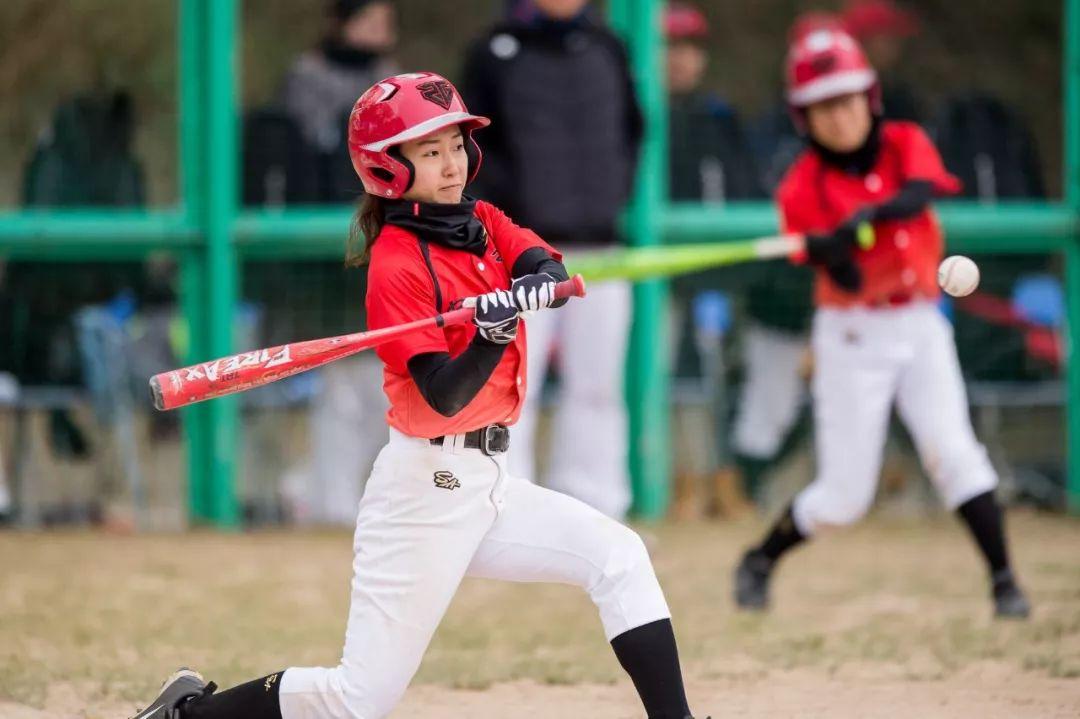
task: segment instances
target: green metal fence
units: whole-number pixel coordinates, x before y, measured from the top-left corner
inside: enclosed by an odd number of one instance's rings
[[[237,302],[241,260],[259,257],[340,258],[351,212],[349,208],[241,211],[238,202],[238,3],[234,0],[177,0],[179,37],[180,201],[176,207],[151,211],[43,210],[0,212],[0,251],[5,257],[63,261],[127,259],[156,250],[173,250],[182,260],[182,307],[191,328],[190,362],[230,353],[233,349],[231,318]],[[663,84],[663,50],[660,18],[662,0],[609,0],[611,24],[627,38],[648,124],[648,133],[633,202],[625,221],[631,243],[639,245],[745,238],[774,231],[775,215],[768,204],[752,203],[716,208],[666,203],[666,99]],[[1065,157],[1064,198],[1059,202],[983,206],[955,202],[940,208],[952,251],[1061,253],[1065,259],[1069,328],[1080,324],[1080,0],[1065,0],[1063,61]],[[667,361],[662,340],[666,282],[641,282],[635,289],[635,314],[628,379],[636,510],[642,517],[657,518],[666,508],[669,467]],[[220,399],[185,410],[191,518],[227,528],[240,522],[235,485],[240,444],[237,402],[233,399]],[[1080,512],[1080,361],[1067,366],[1067,477],[1070,509]]]

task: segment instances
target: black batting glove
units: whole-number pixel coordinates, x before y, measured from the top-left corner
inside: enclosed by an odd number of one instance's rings
[[[854,245],[848,242],[842,234],[837,232],[826,234],[807,234],[806,239],[806,247],[807,257],[810,263],[818,266],[827,267],[834,264],[850,260],[854,250]]]
[[[873,244],[873,227],[874,209],[869,206],[856,212],[832,232],[824,234],[810,234],[806,236],[806,250],[809,261],[814,264],[827,267],[849,262],[857,249]]]
[[[509,291],[503,290],[494,290],[477,298],[473,321],[477,328],[478,334],[485,340],[491,343],[503,345],[511,343],[515,339],[518,326],[518,310]]]
[[[863,275],[857,264],[850,257],[848,259],[823,266],[825,271],[833,282],[841,289],[852,294],[857,294],[863,287]]]
[[[550,307],[555,299],[555,293],[556,279],[549,274],[543,273],[525,275],[512,281],[510,292],[518,309],[523,312],[532,312]]]

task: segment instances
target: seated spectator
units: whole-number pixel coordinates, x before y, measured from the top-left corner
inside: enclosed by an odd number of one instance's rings
[[[24,205],[34,207],[66,207],[91,206],[134,207],[144,204],[143,169],[132,149],[135,119],[131,97],[125,92],[80,95],[58,106],[53,121],[41,137],[26,168],[24,180]]]

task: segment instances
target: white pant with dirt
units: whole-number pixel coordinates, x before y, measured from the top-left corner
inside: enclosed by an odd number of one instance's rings
[[[894,400],[901,418],[911,434],[924,467],[947,508],[951,510],[978,495],[996,488],[997,477],[983,446],[977,441],[969,418],[967,399],[950,325],[934,303],[918,302],[905,306],[883,309],[820,309],[815,316],[812,335],[815,369],[812,387],[818,469],[815,480],[796,497],[792,511],[797,528],[806,536],[826,527],[854,523],[866,513],[875,495],[890,415]]]
[[[448,437],[443,447],[391,430],[391,440],[378,456],[361,502],[355,535],[351,604],[341,664],[332,668],[289,668],[280,682],[280,703],[283,719],[376,719],[387,715],[399,701],[419,665],[432,636],[464,576],[531,582],[553,582],[577,585],[587,591],[597,607],[608,640],[627,630],[671,616],[643,543],[634,531],[574,499],[509,475],[505,455],[487,456],[476,449],[464,449],[461,436]]]
[[[554,418],[544,486],[574,496],[612,518],[624,519],[632,500],[628,467],[628,424],[624,385],[626,354],[632,311],[632,285],[623,281],[608,281],[589,286],[586,300],[571,302],[556,312],[538,312],[526,320],[528,353],[529,385],[525,404],[514,428],[514,440],[510,449],[510,467],[515,476],[538,478],[535,469],[535,435],[540,406],[540,394],[554,344],[558,347],[560,378],[560,398]]]

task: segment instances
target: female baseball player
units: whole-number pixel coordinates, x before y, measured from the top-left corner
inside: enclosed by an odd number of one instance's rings
[[[368,192],[356,223],[366,242],[359,257],[370,262],[367,310],[371,329],[429,317],[477,297],[474,324],[426,330],[380,347],[391,437],[377,458],[358,510],[350,609],[342,658],[334,668],[291,668],[218,693],[197,674],[184,669],[168,679],[160,695],[136,719],[374,719],[387,715],[400,700],[463,576],[574,584],[586,590],[598,607],[604,631],[652,719],[686,719],[689,715],[669,610],[644,546],[636,533],[574,499],[507,474],[508,425],[515,423],[526,394],[525,333],[518,312],[553,308],[555,281],[568,279],[559,254],[531,231],[517,226],[495,206],[462,195],[480,167],[481,152],[472,134],[490,120],[469,113],[452,84],[436,74],[417,73],[394,76],[376,84],[360,97],[350,116],[348,143],[354,166]]]
[[[766,608],[770,576],[781,555],[827,527],[852,524],[864,515],[873,499],[893,402],[913,438],[925,468],[947,507],[956,510],[970,529],[989,566],[996,616],[1027,617],[1030,608],[1011,571],[1004,537],[1002,513],[993,495],[998,477],[974,435],[950,326],[937,308],[936,270],[944,250],[941,229],[929,203],[935,195],[956,193],[960,183],[945,170],[937,150],[917,124],[883,120],[879,79],[854,40],[840,30],[819,30],[796,40],[787,59],[787,96],[796,124],[810,144],[789,170],[776,195],[785,231],[807,233],[807,260],[818,268],[812,343],[816,363],[812,387],[816,429],[817,476],[798,496],[761,543],[746,553],[735,572],[735,599],[742,609]],[[856,236],[867,223],[874,231],[877,243],[869,250],[857,249]]]

